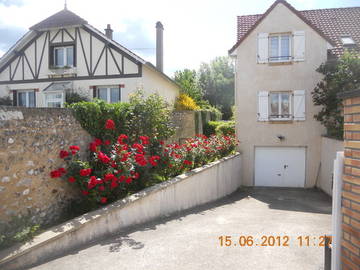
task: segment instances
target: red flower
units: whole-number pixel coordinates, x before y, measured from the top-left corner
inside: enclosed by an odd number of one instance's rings
[[[116,180],[116,178],[113,174],[109,173],[104,176],[105,183],[107,181]]]
[[[69,147],[70,150],[79,151],[80,151],[80,147],[76,145],[73,145]]]
[[[113,168],[117,168],[117,164],[113,161],[111,164],[112,169]]]
[[[105,154],[100,151],[98,153],[98,157],[101,162],[105,163],[105,164],[110,162],[111,159]]]
[[[69,157],[69,153],[67,151],[63,150],[61,150],[59,154],[60,158],[63,159],[67,157],[68,155]]]
[[[95,187],[98,183],[98,182],[95,176],[91,176],[89,181],[88,182],[88,189],[91,189]]]
[[[135,160],[138,165],[141,166],[146,166],[147,164],[147,162],[143,154],[136,154],[135,156]]]
[[[99,186],[99,191],[104,191],[105,189],[105,187],[103,186]]]
[[[97,146],[95,142],[91,142],[89,145],[89,147],[90,151],[95,152],[96,152],[97,148],[96,150]]]
[[[106,197],[102,197],[100,200],[101,203],[104,204],[107,202],[107,198]]]
[[[149,163],[153,166],[157,166],[158,164],[159,159],[160,161],[160,156],[153,156],[149,158]]]
[[[100,146],[102,143],[101,139],[96,138],[94,141],[94,143],[97,145],[95,146]]]
[[[59,168],[58,171],[62,174],[66,174],[66,172],[67,172],[65,168]]]
[[[122,135],[119,135],[117,140],[119,144],[124,145],[122,144],[126,144],[122,141],[129,138],[128,137],[128,136],[124,134],[120,134]]]
[[[188,160],[184,160],[183,164],[184,163],[186,165],[192,165],[192,162]]]
[[[104,145],[110,145],[111,143],[111,141],[109,140],[105,140],[104,143]]]
[[[148,145],[150,142],[150,140],[148,136],[140,136],[139,138],[141,141],[143,145]]]
[[[113,189],[117,187],[118,185],[117,181],[115,180],[114,179],[111,183],[110,187],[112,188],[110,189]]]
[[[106,121],[105,128],[105,129],[112,130],[116,129],[115,128],[115,122],[113,120],[109,119]]]
[[[82,192],[82,194],[86,196],[89,195],[89,192],[85,190],[80,191]]]
[[[140,144],[136,143],[135,143],[131,146],[137,150],[137,152],[141,153],[145,152],[143,151],[144,147],[144,146]]]
[[[83,176],[89,176],[90,175],[92,171],[91,168],[87,168],[89,169],[81,169],[80,171],[80,175]]]
[[[53,171],[52,170],[50,174],[51,178],[58,178],[62,176],[60,175],[62,175],[60,171],[56,170]]]
[[[164,145],[164,141],[160,141],[160,143],[159,141],[160,145]]]
[[[119,179],[119,182],[124,182],[126,178],[124,175],[121,175]]]
[[[129,184],[131,183],[133,179],[130,177],[126,179],[126,183]]]
[[[127,152],[126,154],[125,152],[120,160],[122,162],[128,161],[127,160],[130,155],[131,154]]]
[[[77,180],[72,176],[68,178],[68,181],[71,183],[73,183]]]
[[[138,179],[140,176],[138,172],[131,171],[132,178],[134,179]]]

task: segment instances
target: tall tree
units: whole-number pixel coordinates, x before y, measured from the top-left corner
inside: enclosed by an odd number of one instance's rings
[[[314,117],[326,127],[328,136],[336,137],[341,139],[343,136],[342,100],[338,97],[338,93],[348,91],[360,89],[360,54],[345,52],[341,58],[327,61],[326,63],[321,64],[317,71],[318,72],[324,75],[323,79],[319,82],[312,93],[313,101],[315,105],[322,106],[321,110]]]
[[[209,101],[211,105],[220,108],[223,114],[223,119],[228,120],[232,115],[231,108],[234,104],[234,66],[231,59],[225,56],[226,57],[217,57],[208,64],[206,63],[202,63],[198,73],[200,86],[204,94],[204,98]]]
[[[175,74],[174,80],[180,85],[182,93],[186,94],[192,98],[197,104],[201,101],[203,97],[203,93],[201,88],[200,88],[196,72],[195,70],[184,69],[183,71],[176,71]]]

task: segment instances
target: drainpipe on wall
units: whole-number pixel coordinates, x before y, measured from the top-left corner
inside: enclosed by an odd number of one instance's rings
[[[163,31],[164,29],[162,24],[159,20],[156,24],[156,67],[159,71],[163,72]]]
[[[107,28],[103,30],[105,30],[105,33],[106,37],[112,40],[113,38],[113,30],[111,28],[110,24],[107,24]]]

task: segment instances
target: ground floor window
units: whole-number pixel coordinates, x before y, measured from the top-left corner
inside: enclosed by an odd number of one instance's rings
[[[121,100],[121,91],[119,87],[117,86],[111,86],[107,87],[103,86],[105,87],[98,87],[97,90],[97,97],[107,102],[108,103],[113,103],[120,102]]]
[[[45,96],[45,103],[46,107],[59,108],[63,107],[64,99],[64,93],[62,92],[53,92],[49,93],[46,93]]]
[[[18,106],[29,107],[35,107],[35,92],[33,91],[18,91],[17,94]]]

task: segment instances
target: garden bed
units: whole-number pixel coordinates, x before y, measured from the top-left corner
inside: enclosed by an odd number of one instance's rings
[[[92,212],[83,215],[51,229],[35,237],[31,242],[8,249],[0,253],[0,269],[13,269],[30,266],[52,257],[57,256],[71,249],[115,232],[123,231],[127,228],[166,216],[219,199],[235,191],[240,187],[241,163],[241,155],[237,153],[193,170],[151,187]]]

